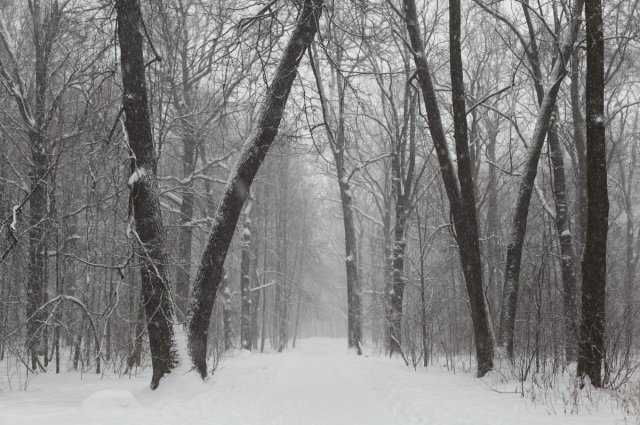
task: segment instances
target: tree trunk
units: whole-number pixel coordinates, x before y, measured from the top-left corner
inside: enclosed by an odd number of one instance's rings
[[[233,348],[232,312],[233,314],[231,290],[226,270],[224,273],[222,285],[222,295],[221,299],[222,303],[223,325],[224,345],[224,350],[227,351]]]
[[[584,237],[586,230],[586,212],[587,208],[586,193],[586,156],[585,121],[581,111],[582,107],[580,96],[580,56],[578,50],[573,51],[571,65],[571,83],[570,88],[571,108],[573,120],[573,137],[576,161],[575,162],[576,175],[575,179],[576,193],[576,222],[577,226],[574,230],[574,239],[575,247],[574,252],[581,256],[584,246]]]
[[[183,153],[182,157],[183,169],[183,177],[190,181],[182,186],[182,197],[180,207],[180,223],[178,239],[178,265],[176,273],[176,305],[181,318],[186,316],[188,304],[193,232],[194,198],[193,184],[189,178],[193,174],[195,167],[195,157],[196,145],[195,136],[188,134],[183,137]]]
[[[507,249],[507,255],[505,267],[505,284],[499,330],[499,344],[509,358],[513,358],[513,345],[516,313],[518,301],[518,293],[522,252],[526,232],[529,206],[537,172],[537,166],[544,142],[552,122],[552,115],[556,108],[556,101],[562,81],[566,73],[565,65],[569,60],[581,23],[580,17],[585,0],[574,0],[570,28],[552,71],[550,80],[552,84],[546,91],[540,105],[540,109],[532,137],[528,148],[525,167],[519,189],[512,221],[511,232]]]
[[[565,171],[562,148],[557,133],[557,125],[553,125],[548,136],[553,177],[553,189],[556,206],[555,223],[560,245],[560,262],[563,287],[564,331],[566,361],[571,362],[577,361],[577,352],[579,333],[579,326],[577,306],[577,288],[572,237],[570,225],[566,187]]]
[[[203,378],[207,375],[206,360],[208,331],[212,308],[222,275],[224,262],[235,227],[250,186],[276,136],[290,90],[297,73],[297,67],[304,53],[314,38],[322,8],[322,0],[306,0],[300,12],[297,24],[274,76],[254,134],[243,147],[228,180],[223,196],[217,210],[215,222],[201,258],[201,262],[194,285],[191,301],[192,320],[189,325],[189,348],[194,367]]]
[[[177,365],[179,359],[176,350],[172,325],[173,317],[173,310],[169,285],[165,268],[167,263],[164,244],[165,232],[163,226],[159,200],[156,173],[157,163],[152,135],[149,109],[145,79],[145,68],[143,54],[143,25],[139,0],[116,0],[118,32],[121,55],[121,66],[123,85],[123,108],[125,116],[125,127],[132,156],[131,165],[131,176],[128,183],[130,191],[130,204],[135,220],[135,238],[138,243],[141,263],[142,293],[147,319],[153,370],[151,388],[155,389],[159,384],[160,379]]]
[[[417,96],[412,96],[409,87],[406,92],[408,111],[405,112],[409,129],[408,135],[409,141],[409,155],[407,160],[405,151],[406,143],[403,136],[394,146],[392,158],[392,192],[395,199],[395,216],[394,239],[392,253],[392,284],[390,294],[391,319],[390,328],[390,354],[396,353],[402,353],[402,320],[404,293],[405,286],[404,263],[406,252],[406,231],[408,215],[410,211],[415,165],[415,129]]]
[[[416,8],[414,0],[404,0],[404,8],[407,28],[416,64],[418,80],[422,91],[431,137],[434,143],[454,223],[471,311],[478,367],[477,374],[482,377],[493,368],[493,343],[487,306],[485,301],[475,202],[468,147],[458,132],[456,139],[456,150],[459,156],[458,163],[458,178],[456,177],[452,161],[449,154],[446,137],[442,123],[436,94],[426,56]],[[466,118],[460,122],[460,117],[466,117],[465,111],[460,111],[460,106],[464,106],[464,88],[462,78],[460,44],[460,29],[459,2],[452,0],[450,4],[450,19],[452,47],[452,89],[455,84],[454,99],[457,132],[466,131]]]
[[[33,165],[30,175],[30,186],[31,196],[29,200],[30,209],[29,222],[29,264],[26,299],[27,307],[27,345],[30,353],[32,370],[36,370],[38,362],[38,356],[46,352],[46,347],[42,346],[43,311],[39,310],[44,301],[45,279],[44,280],[46,255],[45,244],[47,221],[47,201],[45,179],[48,166],[48,159],[44,145],[44,137],[33,131],[30,135],[31,143],[31,154]]]
[[[602,23],[602,6],[600,0],[588,0],[585,7],[587,54],[586,92],[587,147],[586,151],[587,201],[587,225],[585,239],[585,247],[582,266],[583,283],[582,288],[582,317],[577,374],[580,378],[589,377],[592,385],[602,387],[601,368],[605,348],[604,339],[605,316],[606,260],[606,244],[607,240],[609,201],[608,203],[604,109],[604,43]]]
[[[346,139],[344,124],[345,119],[344,108],[344,83],[342,75],[337,77],[335,83],[338,100],[338,110],[337,117],[331,113],[321,80],[321,75],[315,62],[312,62],[313,70],[322,108],[322,112],[326,122],[325,127],[334,159],[336,168],[342,208],[345,243],[345,262],[347,286],[347,322],[348,348],[355,348],[358,355],[361,355],[362,333],[362,298],[358,272],[358,254],[355,225],[353,213],[353,199],[345,162]],[[336,66],[340,66],[342,57],[341,52],[336,60]],[[330,127],[330,123],[335,124],[335,138]]]
[[[245,219],[243,225],[242,249],[241,256],[241,280],[240,284],[241,290],[241,349],[251,350],[253,339],[251,322],[252,318],[251,311],[252,304],[251,283],[251,221],[249,215],[251,207],[251,201],[249,201],[244,212]]]

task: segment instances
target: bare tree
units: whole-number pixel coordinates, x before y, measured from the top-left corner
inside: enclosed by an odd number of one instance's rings
[[[607,183],[607,159],[605,137],[604,104],[604,43],[602,13],[602,5],[600,0],[591,0],[586,2],[585,14],[586,24],[587,57],[586,94],[587,147],[586,151],[587,179],[587,221],[585,245],[582,267],[583,282],[582,289],[582,319],[580,337],[578,366],[577,373],[581,378],[588,377],[593,386],[602,387],[601,369],[604,352],[605,297],[607,262],[607,242],[609,205]]]
[[[431,137],[434,143],[452,215],[470,304],[478,366],[478,376],[483,376],[493,368],[493,340],[487,306],[485,302],[477,216],[476,211],[475,198],[467,138],[466,113],[464,103],[464,88],[461,53],[460,10],[459,0],[450,1],[450,43],[452,92],[454,107],[456,152],[458,160],[457,176],[449,152],[440,114],[438,102],[425,51],[414,0],[404,0],[404,16],[417,70],[417,77],[422,91]]]
[[[141,260],[142,295],[147,318],[153,373],[151,384],[152,389],[157,388],[161,378],[175,367],[179,360],[174,339],[173,324],[174,315],[170,288],[166,271],[167,257],[165,249],[165,234],[158,195],[157,170],[157,162],[152,133],[145,77],[145,65],[143,56],[144,26],[139,0],[117,0],[116,6],[121,58],[121,68],[123,84],[123,110],[125,118],[124,123],[129,146],[131,150],[130,178],[128,183],[130,192],[130,207],[135,223],[134,233],[138,243]]]
[[[296,71],[302,57],[314,38],[322,8],[322,0],[306,0],[299,11],[298,21],[278,66],[254,132],[242,149],[238,159],[230,175],[222,198],[217,209],[214,225],[203,253],[194,285],[190,311],[192,317],[189,324],[189,348],[193,366],[201,376],[206,377],[207,340],[210,316],[223,271],[224,261],[243,205],[248,196],[250,186],[277,134],[291,87],[296,76]]]

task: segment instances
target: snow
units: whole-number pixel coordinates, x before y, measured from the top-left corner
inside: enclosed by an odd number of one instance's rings
[[[20,205],[16,205],[12,207],[12,222],[11,222],[9,227],[12,233],[15,233],[17,230],[16,225],[17,227],[17,214],[20,207]]]
[[[221,360],[218,370],[212,378],[203,383],[194,373],[174,373],[164,380],[156,391],[149,390],[149,370],[137,377],[100,376],[73,372],[39,375],[30,382],[27,391],[5,391],[0,398],[0,425],[60,425],[171,424],[198,425],[202,424],[237,425],[427,425],[471,424],[476,425],[567,424],[594,425],[624,423],[624,417],[606,405],[598,411],[569,415],[550,413],[544,406],[536,405],[514,392],[492,391],[490,379],[475,379],[472,374],[448,372],[432,366],[426,372],[405,367],[400,360],[380,357],[357,356],[346,349],[346,340],[340,339],[314,338],[298,341],[295,350],[264,354],[234,351]]]
[[[102,410],[137,408],[141,407],[132,393],[126,390],[112,389],[108,390],[101,390],[90,394],[82,403],[83,408],[91,411]]]
[[[131,175],[128,181],[128,187],[133,187],[135,184],[137,182],[146,176],[146,170],[143,168],[136,168],[134,172]]]

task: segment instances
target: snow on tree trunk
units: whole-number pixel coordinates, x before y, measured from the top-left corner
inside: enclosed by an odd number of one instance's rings
[[[225,271],[223,275],[222,284],[222,295],[221,299],[222,303],[223,328],[224,346],[224,351],[230,350],[233,346],[233,340],[232,317],[233,312],[232,301],[232,295],[227,272]]]
[[[251,350],[253,341],[252,328],[252,321],[251,308],[252,304],[251,283],[251,221],[249,216],[251,205],[250,200],[244,211],[245,221],[244,219],[243,227],[241,261],[241,271],[240,269],[241,279],[240,283],[241,291],[241,349]]]
[[[151,388],[156,389],[161,378],[177,366],[178,358],[172,325],[173,319],[173,310],[170,289],[166,271],[167,257],[165,251],[165,236],[160,207],[156,174],[157,163],[152,135],[149,109],[145,79],[145,68],[143,52],[143,25],[139,0],[118,0],[116,4],[118,31],[118,36],[120,45],[123,88],[123,107],[126,133],[131,151],[131,176],[129,180],[130,203],[135,221],[135,234],[141,265],[142,295],[146,313],[153,371]]]
[[[600,0],[588,0],[585,7],[587,53],[586,92],[587,148],[586,152],[587,178],[587,224],[582,269],[583,281],[582,290],[582,317],[577,374],[583,378],[587,376],[595,387],[602,387],[601,370],[605,347],[604,339],[605,319],[606,255],[609,205],[607,183],[607,162],[605,136],[604,107],[604,43],[602,23],[602,6]]]
[[[203,378],[207,376],[206,360],[209,323],[216,294],[221,280],[224,262],[242,207],[248,195],[249,188],[256,174],[275,138],[296,73],[299,62],[315,36],[322,7],[322,0],[306,0],[300,12],[298,21],[274,76],[254,133],[246,142],[231,173],[215,215],[215,222],[202,255],[200,265],[194,284],[190,306],[189,341],[189,350],[194,367]]]

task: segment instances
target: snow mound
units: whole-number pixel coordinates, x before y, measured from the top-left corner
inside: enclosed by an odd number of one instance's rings
[[[123,409],[140,408],[140,405],[132,393],[128,390],[112,389],[95,391],[83,400],[82,404],[85,409],[92,410],[100,410]]]

